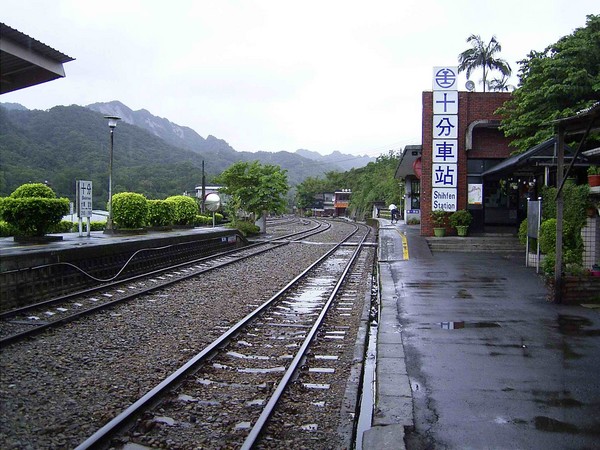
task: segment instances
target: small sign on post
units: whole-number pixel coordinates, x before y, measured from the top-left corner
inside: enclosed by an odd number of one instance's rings
[[[92,216],[92,181],[77,180],[77,211],[79,230],[79,236],[82,237],[82,218],[87,218],[87,236],[90,237],[90,229],[91,227],[90,220]]]
[[[541,224],[542,204],[541,197],[539,200],[535,201],[528,199],[527,206],[527,227],[526,250],[526,267],[529,267],[530,244],[529,242],[530,238],[535,239],[537,243],[536,256],[536,273],[539,273],[540,259],[540,250],[539,237]]]

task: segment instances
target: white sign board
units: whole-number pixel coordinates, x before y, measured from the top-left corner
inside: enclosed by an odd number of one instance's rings
[[[432,159],[433,163],[449,163],[458,164],[458,141],[454,139],[433,139],[432,154]]]
[[[433,67],[433,102],[432,109],[433,113],[432,134],[433,141],[432,150],[432,211],[439,210],[452,212],[457,210],[458,162],[458,111],[459,96],[457,84],[458,67]]]
[[[457,190],[453,188],[432,188],[432,211],[439,210],[447,211],[452,212],[457,210]]]
[[[432,187],[452,188],[456,188],[458,180],[457,171],[457,164],[442,164],[434,163],[432,166]]]
[[[88,218],[92,216],[92,181],[77,180],[77,212],[79,218],[88,217]]]

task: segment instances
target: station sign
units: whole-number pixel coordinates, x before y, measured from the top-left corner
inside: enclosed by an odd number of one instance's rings
[[[457,210],[458,158],[458,67],[434,67],[433,80],[433,102],[432,109],[433,113],[432,134],[433,139],[432,156],[432,210],[440,210],[452,212]]]
[[[90,218],[92,217],[92,181],[77,180],[77,214],[79,218],[87,217]]]

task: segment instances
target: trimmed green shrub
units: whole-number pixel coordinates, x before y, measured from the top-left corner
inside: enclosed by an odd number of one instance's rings
[[[212,213],[208,215],[204,215],[200,214],[196,215],[194,222],[194,226],[199,226],[212,225],[213,221],[213,218]],[[221,223],[223,220],[223,215],[219,213],[215,213],[215,223]]]
[[[141,194],[129,192],[114,194],[112,200],[112,214],[114,223],[116,228],[127,229],[135,229],[145,227],[148,214],[148,207],[146,198]]]
[[[545,254],[554,253],[556,249],[556,219],[547,219],[542,222],[540,228],[540,234],[539,238],[540,242],[540,249],[541,253]]]
[[[90,231],[103,231],[106,227],[106,223],[105,221],[103,222],[92,221],[90,224]],[[85,230],[85,225],[84,228]]]
[[[472,216],[470,212],[466,210],[458,210],[450,214],[449,218],[449,222],[452,227],[463,226],[469,226],[472,220]]]
[[[53,227],[61,222],[63,216],[69,212],[69,198],[57,198],[53,190],[49,187],[41,183],[31,183],[20,186],[8,197],[0,199],[0,218],[13,227],[14,235],[23,236],[45,236]]]
[[[175,203],[164,200],[147,200],[148,210],[147,225],[155,227],[161,227],[168,226],[173,224],[173,218],[175,214]]]
[[[13,191],[10,196],[12,198],[56,198],[54,191],[48,186],[42,183],[28,183],[20,186]]]
[[[55,225],[51,227],[52,228],[48,231],[51,233],[68,233],[73,232],[77,230],[77,223],[76,223],[69,221],[62,220],[62,221]]]
[[[7,237],[12,236],[15,234],[15,230],[13,226],[2,220],[0,220],[0,237]]]
[[[447,211],[441,210],[433,210],[430,214],[431,219],[434,226],[435,227],[445,227],[448,215]]]
[[[258,226],[251,222],[245,221],[241,221],[241,220],[236,222],[235,226],[232,225],[232,228],[236,228],[237,229],[245,236],[252,235],[256,235],[260,233],[260,229]]]
[[[90,231],[103,231],[106,227],[106,222],[91,221],[90,224]],[[77,222],[73,222],[71,231],[75,233],[79,233],[79,226]],[[87,229],[87,224],[86,220],[83,220],[82,225],[82,230],[84,233]]]
[[[526,245],[527,243],[528,219],[524,219],[520,224],[518,232],[518,237],[519,241],[522,245]]]
[[[197,214],[199,214],[199,208],[198,204],[194,198],[182,195],[168,197],[165,201],[173,203],[175,209],[173,223],[176,225],[193,225]]]

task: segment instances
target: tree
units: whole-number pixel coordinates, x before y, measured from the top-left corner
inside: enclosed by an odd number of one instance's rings
[[[503,76],[510,76],[512,72],[508,63],[504,60],[494,56],[501,51],[501,46],[494,35],[486,46],[481,37],[473,34],[467,38],[467,43],[470,43],[473,47],[459,54],[459,63],[458,72],[466,71],[467,79],[473,70],[481,67],[483,71],[483,76],[482,80],[483,86],[483,90],[485,93],[487,82],[487,70],[499,70]]]
[[[387,155],[381,155],[373,162],[364,167],[346,172],[327,172],[324,179],[313,178],[307,179],[297,187],[296,203],[299,208],[306,208],[312,206],[316,194],[327,192],[332,192],[339,189],[350,189],[352,193],[349,208],[351,216],[361,220],[365,218],[370,213],[375,202],[392,203],[401,204],[403,186],[400,180],[394,179],[399,160],[399,154],[390,150]]]
[[[522,152],[546,140],[554,135],[553,120],[571,116],[600,100],[600,15],[588,15],[586,27],[577,29],[571,34],[560,39],[541,52],[531,51],[524,60],[519,61],[519,88],[513,93],[512,98],[497,112],[503,116],[502,129],[506,136],[513,138],[511,144]],[[597,145],[593,138],[589,144]]]
[[[502,75],[501,78],[495,78],[486,83],[487,84],[489,91],[503,92],[514,91],[515,87],[509,83],[509,77],[505,75]]]
[[[257,161],[252,162],[239,162],[235,163],[227,169],[217,178],[217,182],[224,186],[222,192],[239,200],[241,207],[246,211],[255,215],[257,221],[264,218],[265,213],[283,213],[286,209],[286,194],[289,189],[286,171],[277,166],[267,164],[262,165]],[[264,220],[261,226],[261,232],[265,231]]]

